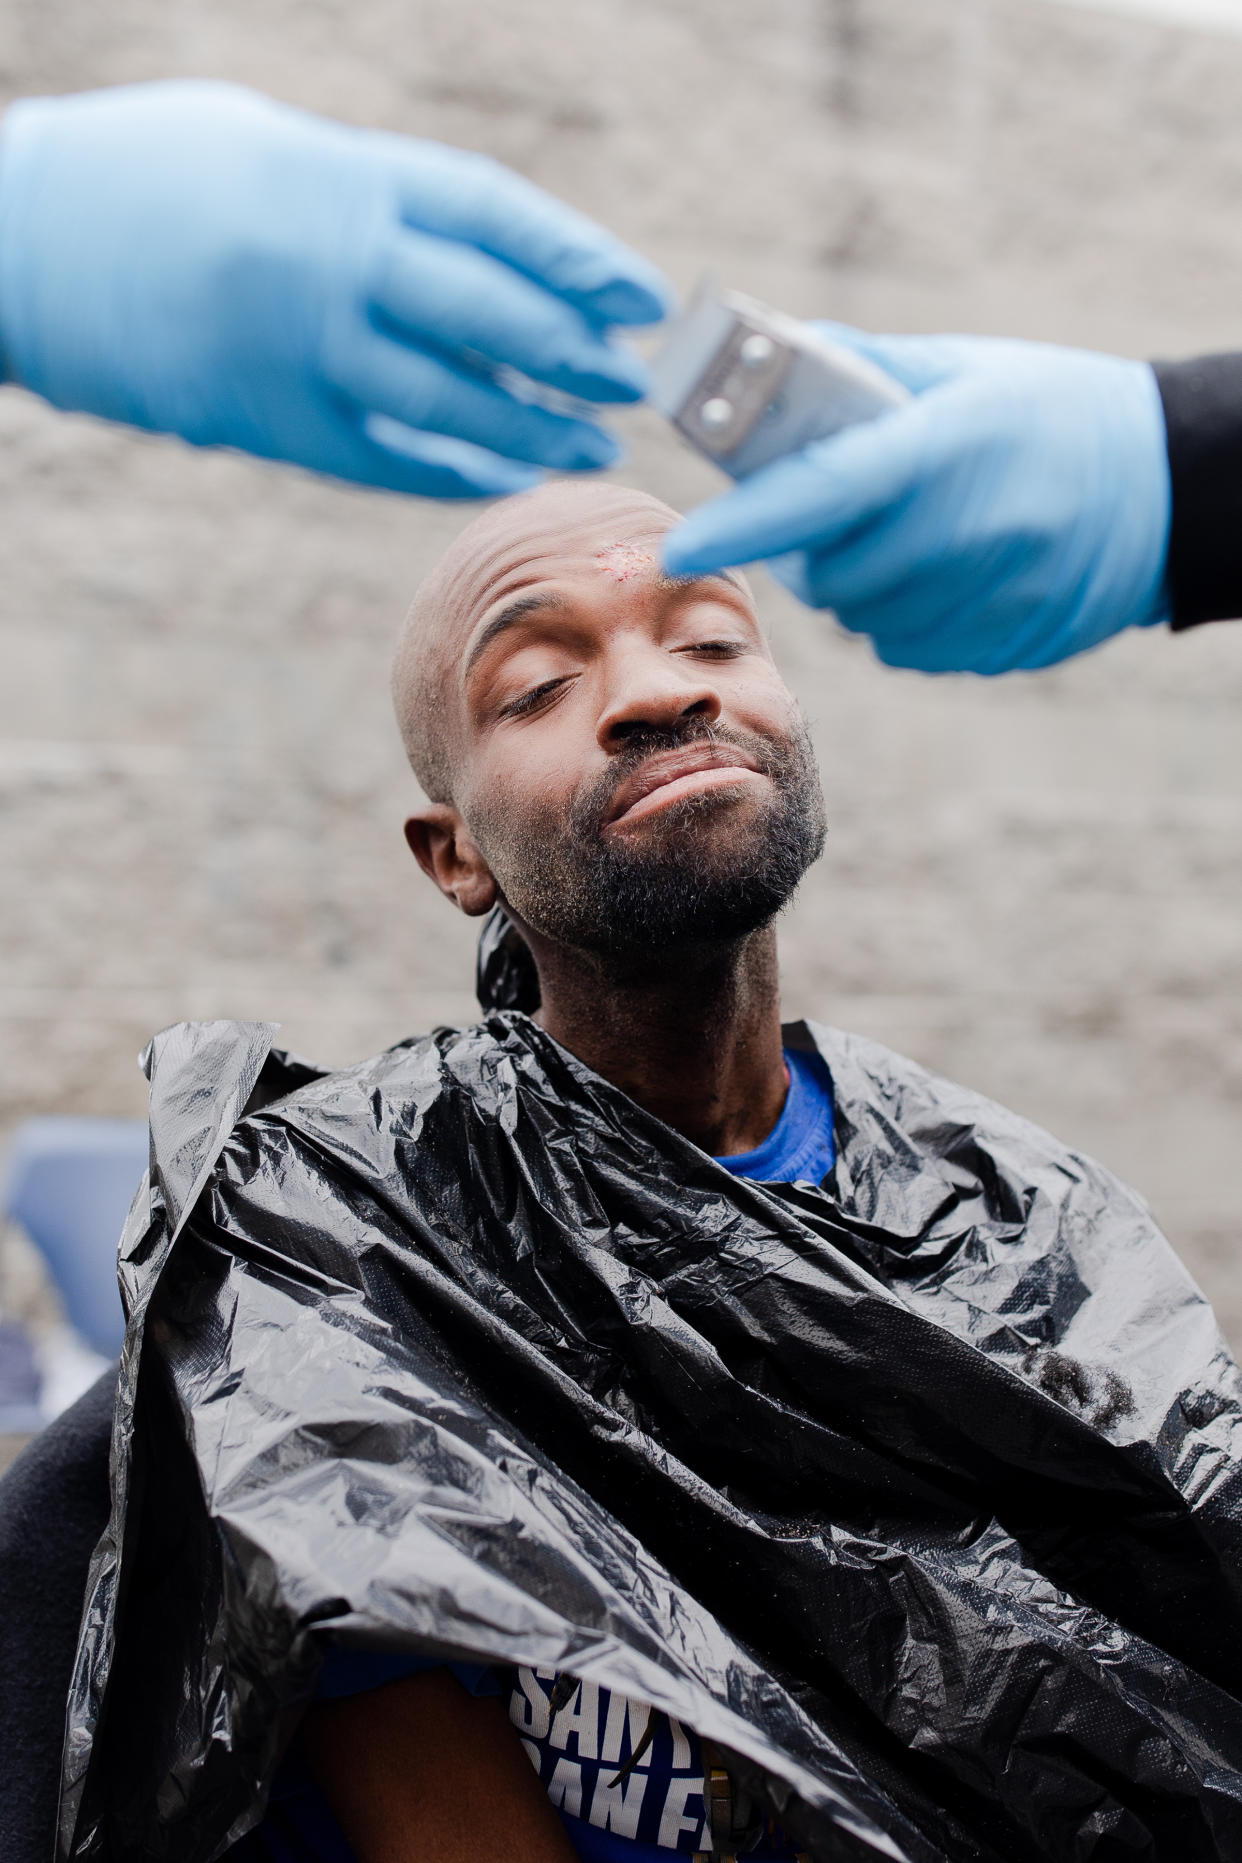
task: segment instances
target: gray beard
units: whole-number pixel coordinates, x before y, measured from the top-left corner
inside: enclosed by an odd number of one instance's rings
[[[470,822],[471,831],[514,915],[555,944],[630,962],[642,955],[731,946],[773,919],[790,899],[806,871],[822,850],[825,834],[824,804],[809,734],[801,718],[790,738],[779,741],[713,729],[692,718],[681,731],[637,733],[599,782],[577,799],[568,819],[537,818],[518,829],[485,810]],[[643,835],[641,846],[601,832],[611,799],[632,771],[653,754],[704,739],[742,747],[774,784],[772,803],[742,833],[711,846],[698,827],[700,819],[726,805],[710,794],[693,795],[666,807]]]

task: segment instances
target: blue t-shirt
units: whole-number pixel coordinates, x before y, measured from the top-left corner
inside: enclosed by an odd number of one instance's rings
[[[671,1855],[708,1849],[703,1753],[696,1733],[646,1705],[549,1671],[454,1664],[451,1671],[470,1693],[505,1696],[510,1718],[570,1837],[580,1863],[671,1863]],[[735,1175],[772,1183],[821,1182],[835,1163],[833,1084],[819,1054],[785,1050],[790,1088],[779,1121],[759,1148],[717,1160]],[[238,1863],[355,1863],[349,1846],[296,1748],[282,1766],[263,1825],[229,1854]],[[329,1699],[362,1693],[440,1664],[403,1655],[328,1649],[316,1696]],[[794,1850],[775,1830],[750,1854],[770,1860],[793,1858]]]
[[[822,1182],[835,1163],[834,1112],[831,1078],[826,1064],[819,1053],[788,1049],[784,1051],[790,1086],[781,1116],[763,1143],[749,1152],[719,1157],[718,1162],[735,1175],[770,1183]]]

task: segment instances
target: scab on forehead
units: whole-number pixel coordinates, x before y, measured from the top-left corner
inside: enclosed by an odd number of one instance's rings
[[[593,561],[601,572],[617,582],[625,582],[645,574],[657,566],[657,559],[653,550],[642,545],[624,542],[615,542],[594,553]]]

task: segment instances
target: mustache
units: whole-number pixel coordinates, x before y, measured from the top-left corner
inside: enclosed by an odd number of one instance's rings
[[[643,726],[635,729],[615,755],[608,768],[578,795],[570,812],[570,830],[575,837],[591,837],[599,833],[609,815],[618,791],[651,756],[703,744],[728,746],[743,751],[760,773],[785,787],[797,762],[797,748],[792,742],[782,743],[754,734],[715,725],[704,718],[692,716],[669,728]]]

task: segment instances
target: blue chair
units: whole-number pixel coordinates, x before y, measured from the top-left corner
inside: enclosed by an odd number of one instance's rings
[[[5,1214],[24,1228],[45,1260],[62,1301],[66,1318],[88,1345],[107,1358],[117,1357],[125,1331],[116,1275],[117,1246],[125,1218],[148,1161],[148,1132],[143,1121],[81,1117],[46,1117],[26,1121],[16,1130],[10,1151],[2,1198]]]
[[[39,1430],[45,1421],[42,1404],[42,1380],[32,1341],[21,1326],[12,1322],[0,1321],[0,1433],[9,1436],[28,1436]]]

